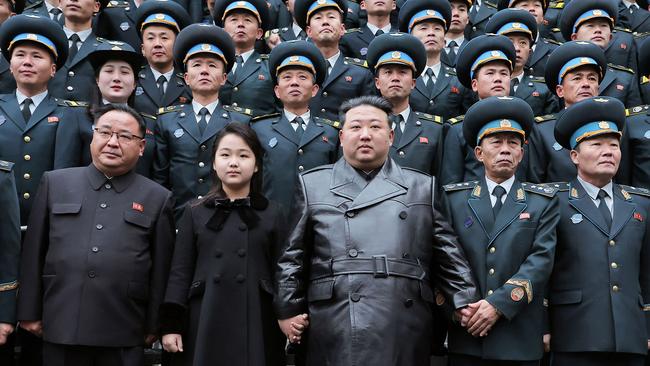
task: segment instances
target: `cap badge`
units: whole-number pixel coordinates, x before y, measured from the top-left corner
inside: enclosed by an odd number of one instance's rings
[[[609,129],[610,127],[608,122],[602,121],[598,123],[599,128],[602,129]]]
[[[398,51],[394,51],[393,53],[392,51],[391,57],[395,59],[400,59],[401,57],[401,53]]]
[[[507,128],[512,127],[511,122],[509,120],[505,119],[504,119],[500,121],[500,127],[505,127]]]

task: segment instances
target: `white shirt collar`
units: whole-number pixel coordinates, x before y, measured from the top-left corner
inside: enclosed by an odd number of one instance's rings
[[[432,69],[434,73],[434,77],[438,78],[440,76],[441,64],[440,62],[432,66],[428,66],[424,69],[422,74],[420,75],[423,77],[427,76],[426,73],[427,69],[431,68]]]
[[[241,54],[243,60],[243,64],[245,64],[255,50],[254,48]]]
[[[297,115],[292,113],[285,109],[283,111],[285,116],[290,123],[293,123],[293,121],[297,116]],[[310,110],[306,110],[308,111],[301,115],[300,116],[305,124],[306,125],[308,125],[310,118]]]
[[[50,12],[54,7],[55,9],[55,6],[51,4],[50,3],[50,2],[46,0],[45,2],[44,0],[45,4],[48,14],[52,14]]]
[[[598,193],[602,188],[608,195],[611,199],[613,196],[613,185],[612,181],[605,185],[604,187],[600,188],[584,180],[578,175],[578,180],[592,200],[598,199]]]
[[[405,125],[407,121],[410,116],[411,110],[410,106],[407,107],[407,108],[399,113],[398,114],[402,116],[404,124],[405,122]]]
[[[505,190],[506,192],[505,196],[507,196],[509,193],[511,189],[515,179],[514,175],[505,181],[499,184],[491,180],[486,176],[485,178],[488,191],[491,197],[493,198],[492,193],[495,187],[498,185],[502,186]]]
[[[376,33],[380,28],[370,23],[367,23],[366,25],[373,34],[377,34]],[[389,24],[382,28],[380,29],[385,33],[389,33],[391,30],[391,25],[389,22]]]
[[[174,73],[174,69],[172,68],[170,71],[163,74],[153,68],[151,68],[152,73],[154,77],[154,81],[156,81],[157,83],[158,78],[162,75],[164,75],[168,83],[170,82],[172,77]]]
[[[200,111],[204,107],[208,109],[209,116],[208,117],[208,121],[213,114],[219,103],[218,99],[205,106],[202,105],[194,100],[192,102],[192,107],[195,115],[198,116]],[[197,117],[197,121],[198,123],[198,119]]]
[[[523,72],[518,76],[517,76],[512,79],[518,79],[518,85],[521,85],[523,80],[523,78],[525,74],[525,72]]]
[[[480,7],[482,3],[482,1],[480,0],[475,0],[474,3],[475,6]]]
[[[31,97],[34,108],[35,109],[46,97],[48,93],[47,89],[46,91]],[[23,94],[17,89],[16,90],[16,96],[19,106],[21,106],[24,101],[24,100],[28,97]]]
[[[455,41],[457,45],[456,47],[460,47],[460,46],[464,41],[464,35],[461,35],[460,37],[452,39],[450,38],[445,38],[445,43],[446,41],[445,47],[449,48],[449,44],[451,41]]]
[[[627,9],[628,8],[632,5],[636,5],[638,8],[638,4],[634,3],[624,0],[622,1],[624,5],[625,5]]]
[[[294,22],[292,22],[292,27],[291,27],[294,34],[296,38],[298,37],[301,31],[304,31]]]
[[[327,59],[327,61],[331,64],[332,68],[336,63],[338,59],[340,56],[341,52],[339,51],[333,56]]]
[[[81,41],[81,42],[85,42],[85,40],[89,37],[92,32],[92,28],[87,29],[82,31],[76,32],[73,31],[64,26],[63,29],[66,35],[67,39],[69,39],[70,38],[72,34],[76,33],[79,37]]]

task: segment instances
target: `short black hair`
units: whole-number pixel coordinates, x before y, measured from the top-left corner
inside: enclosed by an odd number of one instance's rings
[[[127,105],[117,104],[107,104],[100,106],[96,106],[92,108],[91,112],[93,119],[93,124],[96,124],[99,119],[104,115],[109,112],[113,111],[117,111],[126,113],[132,116],[137,122],[139,126],[140,136],[144,138],[146,131],[146,125],[143,119],[139,113],[134,109]]]
[[[339,112],[339,119],[345,124],[345,116],[348,111],[354,108],[361,106],[371,106],[379,109],[383,111],[387,114],[387,117],[391,115],[393,106],[389,101],[382,97],[378,96],[367,95],[350,99],[344,102],[341,106]]]

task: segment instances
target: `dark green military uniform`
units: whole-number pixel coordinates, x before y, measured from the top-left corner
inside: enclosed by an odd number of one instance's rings
[[[640,62],[639,65],[638,74],[640,78],[639,82],[639,86],[642,99],[643,103],[650,104],[650,62],[646,62],[650,59],[650,37],[648,37],[649,33],[639,38],[639,60],[647,60],[644,62]]]
[[[561,216],[557,231],[558,235],[555,264],[549,286],[549,311],[552,357],[552,365],[643,365],[646,353],[650,320],[650,261],[649,191],[643,189],[619,185],[610,182],[601,187],[579,177],[566,184],[558,184]],[[606,135],[619,137],[624,124],[625,114],[623,105],[617,99],[599,97],[581,101],[571,106],[558,121],[555,131],[556,139],[564,148],[576,150],[577,145],[592,138]],[[604,198],[599,191],[605,191]]]
[[[499,198],[490,199],[498,182],[489,182],[485,176],[476,181],[460,183],[444,186],[444,212],[458,235],[478,284],[480,296],[497,309],[501,315],[486,337],[474,337],[458,324],[451,325],[449,336],[450,363],[454,365],[528,365],[542,358],[543,352],[540,336],[542,329],[544,290],[551,272],[556,241],[555,228],[559,219],[558,203],[555,189],[520,182],[514,176],[498,184],[506,191],[500,210],[494,211]],[[464,123],[464,136],[472,147],[479,145],[482,137],[504,132],[521,134],[522,143],[533,125],[533,114],[531,109],[522,99],[507,97],[491,97],[475,103],[468,111]],[[436,302],[445,302],[444,297]]]
[[[9,62],[3,57],[5,56],[0,55],[0,94],[4,94],[9,93],[14,90],[15,90],[16,86],[15,80],[9,69]]]
[[[550,1],[548,7],[544,13],[544,17],[542,26],[540,26],[540,36],[551,39],[555,41],[564,41],[561,39],[553,38],[555,34],[559,34],[559,29],[557,28],[559,24],[559,19],[564,6],[570,2],[570,0],[560,0],[556,1]]]
[[[361,59],[366,59],[370,42],[377,36],[368,28],[367,24],[361,27],[347,30],[341,41],[340,47],[345,56]],[[393,32],[397,31],[397,28],[392,25],[390,31]]]
[[[60,8],[59,9],[58,15],[55,15],[56,11],[52,12],[48,12],[48,9],[46,5],[45,0],[37,0],[39,1],[28,2],[28,5],[24,9],[25,14],[39,15],[40,16],[49,18],[57,22],[60,26],[64,26],[64,17],[62,12]]]
[[[643,105],[626,110],[626,123],[621,141],[621,163],[617,177],[617,181],[623,184],[630,185],[637,187],[650,188],[650,109],[648,105]]]
[[[641,33],[650,31],[650,13],[646,7],[643,7],[643,1],[637,1],[636,7],[628,7],[621,0],[618,5],[618,20],[617,24],[622,27],[627,28],[636,33]],[[647,1],[645,5],[647,6]]]
[[[485,34],[485,28],[489,20],[497,11],[497,4],[486,0],[482,0],[481,5],[478,11],[474,14],[472,13],[471,8],[472,7],[468,8],[469,16],[469,22],[465,30],[465,37],[470,40],[479,36]],[[477,2],[474,0],[473,3]]]
[[[0,222],[0,323],[14,324],[16,320],[16,297],[18,285],[18,273],[21,243],[20,224],[20,213],[13,172],[12,171],[14,164],[11,162],[0,160],[0,206],[3,212],[3,218]]]
[[[141,42],[140,31],[136,25],[138,7],[136,7],[133,0],[113,0],[108,2],[107,7],[98,13],[94,27],[95,33],[98,37],[127,43],[140,53],[141,50]]]

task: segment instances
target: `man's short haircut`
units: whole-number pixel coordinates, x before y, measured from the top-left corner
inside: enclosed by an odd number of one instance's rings
[[[344,102],[341,106],[339,112],[339,120],[345,123],[345,117],[347,112],[352,109],[357,107],[364,106],[369,106],[377,108],[381,110],[386,113],[387,117],[391,115],[392,111],[392,105],[389,101],[382,97],[378,96],[373,96],[369,95],[367,96],[362,96],[350,99]]]
[[[104,115],[109,112],[113,111],[117,111],[126,113],[130,115],[137,121],[139,128],[140,136],[144,137],[146,132],[146,125],[143,119],[137,111],[127,105],[119,104],[108,104],[106,105],[93,107],[92,111],[93,123],[96,124],[99,119]]]

